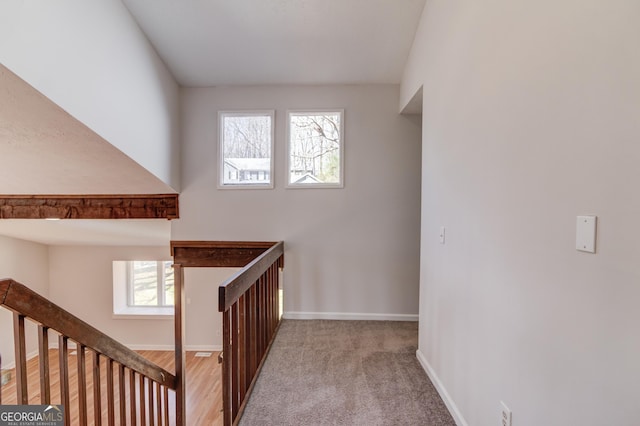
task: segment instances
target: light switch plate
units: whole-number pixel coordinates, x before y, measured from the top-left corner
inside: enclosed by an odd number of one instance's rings
[[[445,228],[443,225],[441,228],[440,226],[439,238],[440,244],[444,244],[445,242]]]
[[[596,249],[596,230],[597,216],[577,216],[576,229],[576,249],[584,252],[595,253]]]

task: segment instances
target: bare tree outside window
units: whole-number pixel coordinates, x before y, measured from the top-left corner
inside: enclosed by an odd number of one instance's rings
[[[128,305],[137,307],[158,306],[172,306],[174,303],[174,273],[171,261],[128,261],[129,275],[128,286],[129,300]]]
[[[289,177],[289,186],[312,187],[343,187],[343,111],[339,110],[310,112],[306,111],[289,113],[289,155],[288,159]]]
[[[224,188],[234,187],[273,188],[273,183],[273,123],[274,111],[250,111],[248,112],[219,112],[219,118],[220,134],[219,138],[220,154],[220,174],[219,187]]]

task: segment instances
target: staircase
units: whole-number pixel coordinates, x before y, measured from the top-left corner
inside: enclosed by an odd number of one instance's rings
[[[184,288],[184,267],[239,267],[243,268],[219,287],[219,311],[223,313],[223,353],[221,357],[223,373],[223,408],[225,425],[237,424],[280,323],[279,304],[279,269],[284,267],[284,243],[181,241],[171,243],[175,274],[175,373],[165,370],[13,279],[0,279],[0,307],[13,312],[13,324],[17,404],[30,404],[27,382],[27,359],[25,329],[29,322],[37,325],[38,347],[39,404],[61,404],[64,408],[64,424],[95,425],[189,425],[185,415]],[[55,377],[59,391],[52,401],[51,347],[58,347]],[[69,365],[70,351],[75,351],[76,366]]]

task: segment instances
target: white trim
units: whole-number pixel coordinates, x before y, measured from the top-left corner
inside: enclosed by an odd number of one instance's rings
[[[225,190],[242,189],[274,189],[275,185],[275,128],[276,124],[275,115],[275,110],[232,110],[218,111],[218,123],[217,153],[218,157],[216,163],[218,168],[217,179],[217,189]],[[266,116],[270,117],[271,129],[270,175],[270,179],[269,183],[254,183],[232,184],[224,184],[224,164],[223,141],[224,128],[222,123],[225,116],[235,117],[250,116]]]
[[[315,189],[336,189],[344,188],[345,172],[345,149],[344,145],[345,113],[345,108],[328,108],[326,109],[301,109],[287,110],[286,137],[286,183],[285,188],[290,189],[302,189],[306,188]],[[323,113],[338,113],[340,116],[340,125],[339,160],[340,164],[339,183],[324,183],[302,184],[291,183],[291,117],[295,115],[302,115],[321,114]]]
[[[5,366],[4,362],[2,366],[2,371],[13,369],[15,368],[15,360],[11,362],[6,364]],[[39,355],[39,350],[37,349],[27,354],[26,357],[27,361],[32,359]]]
[[[441,397],[454,420],[458,426],[468,426],[468,423],[467,423],[453,400],[446,390],[443,384],[439,379],[437,375],[426,359],[426,358],[420,350],[416,350],[416,356],[418,360]]]
[[[127,314],[129,313],[124,314],[116,313],[112,314],[112,319],[119,320],[174,320],[174,316],[173,312],[166,314]]]
[[[312,320],[316,319],[327,320],[365,320],[388,321],[406,321],[417,322],[419,318],[419,315],[405,314],[383,314],[361,313],[322,312],[284,312],[283,316],[285,319],[306,320]]]
[[[175,351],[175,345],[159,345],[129,344],[125,344],[125,346],[132,350],[164,351]],[[218,352],[222,351],[222,345],[185,345],[185,351],[211,351]]]

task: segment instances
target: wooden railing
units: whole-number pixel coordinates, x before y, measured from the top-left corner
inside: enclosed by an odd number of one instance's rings
[[[78,405],[73,407],[80,425],[93,424],[99,426],[104,422],[109,425],[169,425],[170,421],[179,424],[182,420],[178,413],[171,412],[169,391],[174,392],[179,382],[176,376],[161,368],[51,302],[25,286],[10,279],[0,280],[0,306],[12,310],[14,321],[15,367],[17,404],[29,404],[29,395],[27,381],[27,362],[25,328],[25,319],[37,323],[40,396],[40,404],[61,403],[64,407],[65,425],[71,425],[71,402]],[[58,364],[60,396],[58,401],[52,401],[52,392],[49,353],[49,342],[50,332],[56,332],[58,343]],[[77,384],[77,391],[72,392],[70,385],[71,370],[69,364],[70,345],[75,343],[77,371],[73,376]],[[87,404],[88,394],[92,394],[91,403]],[[89,419],[91,411],[94,417]]]
[[[279,300],[279,268],[283,268],[284,256],[283,242],[278,242],[261,254],[219,287],[219,311],[223,313],[223,346],[222,365],[224,426],[237,423],[244,409],[248,397],[280,323]]]

